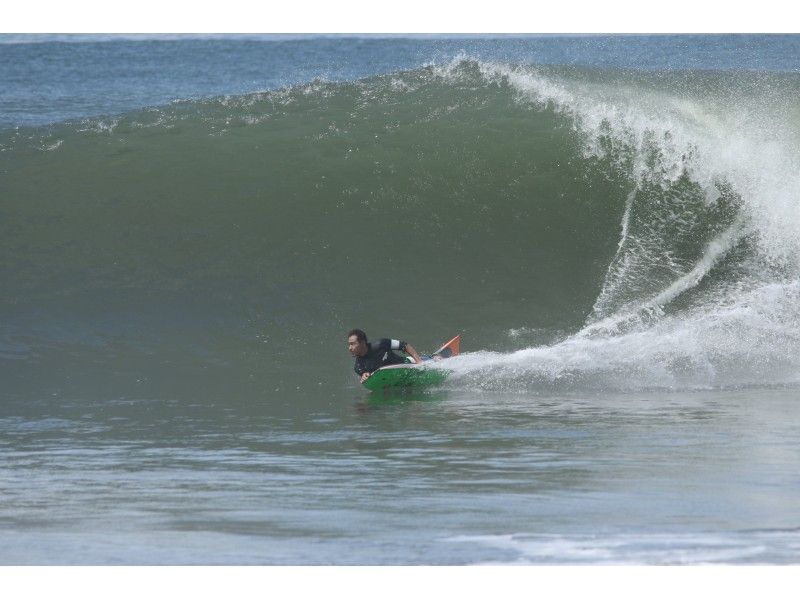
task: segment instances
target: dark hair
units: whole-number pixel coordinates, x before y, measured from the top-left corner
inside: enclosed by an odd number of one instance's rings
[[[367,337],[364,331],[356,328],[348,332],[347,337],[356,336],[359,341],[367,342]]]

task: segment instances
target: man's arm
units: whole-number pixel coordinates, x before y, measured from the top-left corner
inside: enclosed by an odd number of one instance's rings
[[[407,343],[405,343],[404,351],[408,354],[414,359],[416,363],[422,363],[422,360],[419,354],[414,347]]]
[[[370,373],[365,370],[357,359],[354,366],[354,371],[359,377],[361,383],[369,377]]]
[[[416,363],[422,363],[422,359],[416,349],[408,343],[404,341],[391,339],[382,339],[382,342],[388,343],[387,347],[393,350],[400,350],[408,354],[414,359]]]

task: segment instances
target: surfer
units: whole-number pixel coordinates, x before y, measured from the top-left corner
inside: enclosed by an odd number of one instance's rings
[[[361,329],[353,329],[348,334],[348,350],[355,358],[354,370],[360,377],[361,382],[367,379],[378,368],[388,365],[407,363],[405,358],[393,352],[395,350],[400,350],[411,356],[417,363],[422,363],[422,359],[414,347],[404,341],[384,338],[372,343],[368,342],[366,334]]]

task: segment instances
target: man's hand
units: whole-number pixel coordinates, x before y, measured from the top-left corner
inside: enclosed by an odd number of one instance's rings
[[[360,380],[361,384],[362,383],[372,374],[369,372],[365,372],[361,375]]]
[[[422,363],[422,359],[418,352],[416,351],[414,347],[407,343],[406,342],[405,352],[411,356],[417,364]]]

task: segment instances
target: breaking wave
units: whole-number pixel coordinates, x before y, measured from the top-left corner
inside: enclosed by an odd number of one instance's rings
[[[3,326],[0,349],[4,362],[38,362],[68,346],[80,356],[174,351],[192,367],[215,362],[269,369],[271,380],[299,375],[309,351],[318,356],[320,380],[336,376],[347,356],[340,349],[342,332],[353,325],[434,346],[455,331],[464,333],[464,347],[477,349],[447,363],[454,386],[505,390],[689,388],[795,384],[800,363],[800,158],[799,77],[784,73],[638,72],[493,63],[461,57],[452,62],[346,83],[317,82],[264,93],[181,102],[106,119],[96,118],[6,132],[0,142],[0,163],[5,189],[0,224]]]

